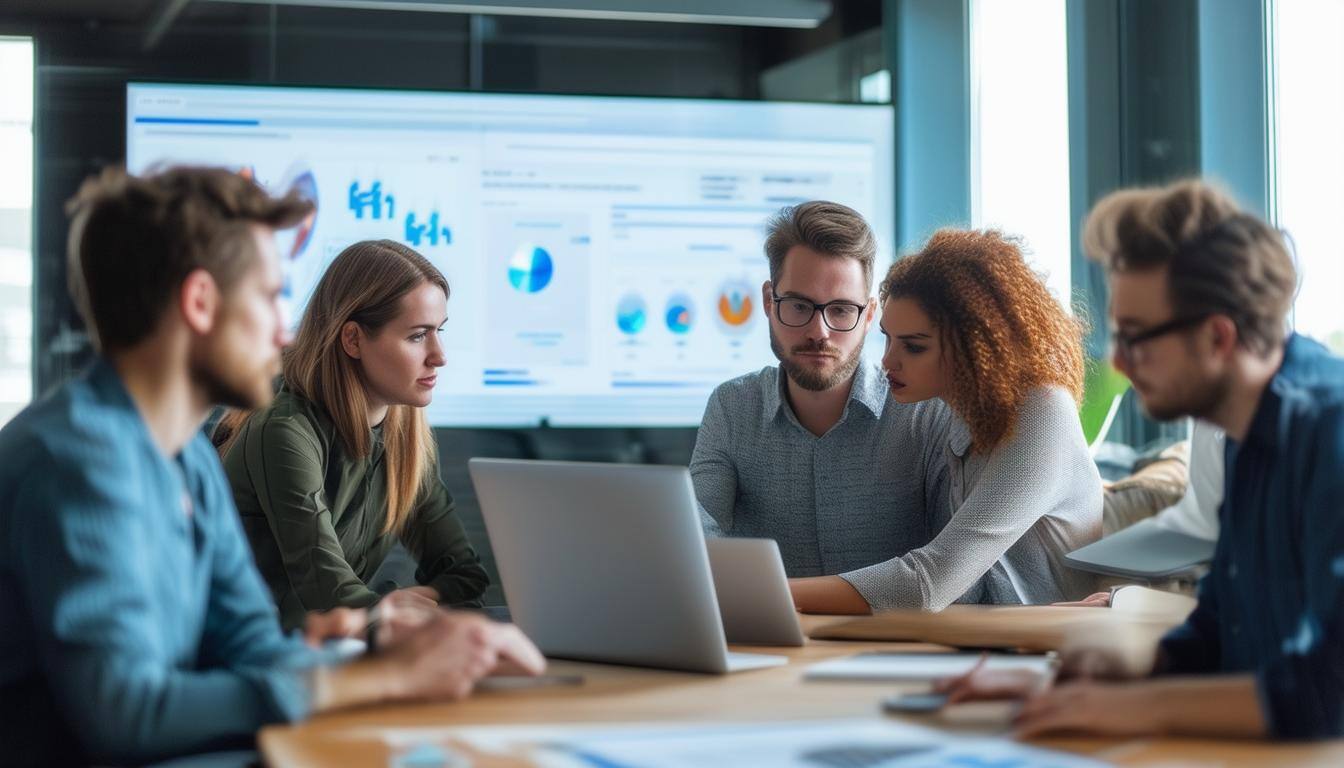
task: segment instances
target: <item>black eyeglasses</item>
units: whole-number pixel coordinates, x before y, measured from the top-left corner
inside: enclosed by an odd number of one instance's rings
[[[1116,330],[1112,332],[1112,342],[1116,350],[1125,361],[1132,362],[1135,348],[1153,339],[1198,325],[1208,318],[1210,314],[1200,314],[1181,318],[1177,318],[1140,332],[1127,334]]]
[[[780,297],[771,290],[777,319],[783,324],[790,327],[804,327],[811,322],[816,312],[820,311],[827,327],[836,332],[849,332],[856,328],[867,305],[840,300],[819,304],[803,298],[790,296]]]

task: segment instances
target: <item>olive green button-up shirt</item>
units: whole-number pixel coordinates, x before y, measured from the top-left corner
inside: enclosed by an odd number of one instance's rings
[[[224,458],[224,466],[255,560],[278,606],[285,629],[302,627],[307,611],[373,606],[381,597],[367,585],[398,537],[384,530],[387,511],[384,451],[381,429],[374,428],[371,452],[364,458],[350,457],[324,408],[283,388],[269,407],[257,412],[245,423]],[[454,510],[453,499],[437,477],[418,498],[399,538],[417,561],[416,582],[436,589],[443,603],[476,605],[489,580]]]

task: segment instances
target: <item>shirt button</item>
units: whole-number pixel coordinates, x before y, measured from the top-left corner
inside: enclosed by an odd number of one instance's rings
[[[1239,636],[1240,632],[1240,624],[1237,622],[1233,622],[1230,627],[1230,631],[1233,636]]]
[[[1236,563],[1232,563],[1227,567],[1226,571],[1228,578],[1233,579],[1237,578],[1238,570]]]

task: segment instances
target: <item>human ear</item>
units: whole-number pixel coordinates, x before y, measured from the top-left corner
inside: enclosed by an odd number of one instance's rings
[[[216,316],[222,303],[218,286],[211,274],[204,269],[195,269],[185,277],[179,289],[179,310],[186,325],[195,333],[203,335],[209,333],[216,323]]]
[[[351,359],[361,359],[361,346],[362,336],[361,329],[357,323],[353,321],[348,321],[341,327],[340,338],[340,343],[343,350]]]
[[[1230,318],[1224,315],[1214,315],[1210,318],[1211,340],[1214,351],[1221,357],[1226,357],[1232,354],[1238,344],[1239,336],[1235,322]]]

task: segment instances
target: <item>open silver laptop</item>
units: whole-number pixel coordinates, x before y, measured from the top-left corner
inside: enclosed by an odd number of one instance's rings
[[[734,644],[777,646],[803,646],[805,639],[793,602],[777,543],[771,539],[739,538],[709,538],[706,542],[713,581],[727,641]]]
[[[689,474],[685,467],[485,459],[473,458],[468,464],[513,620],[547,656],[714,673],[781,665],[788,660],[783,656],[729,653]]]

